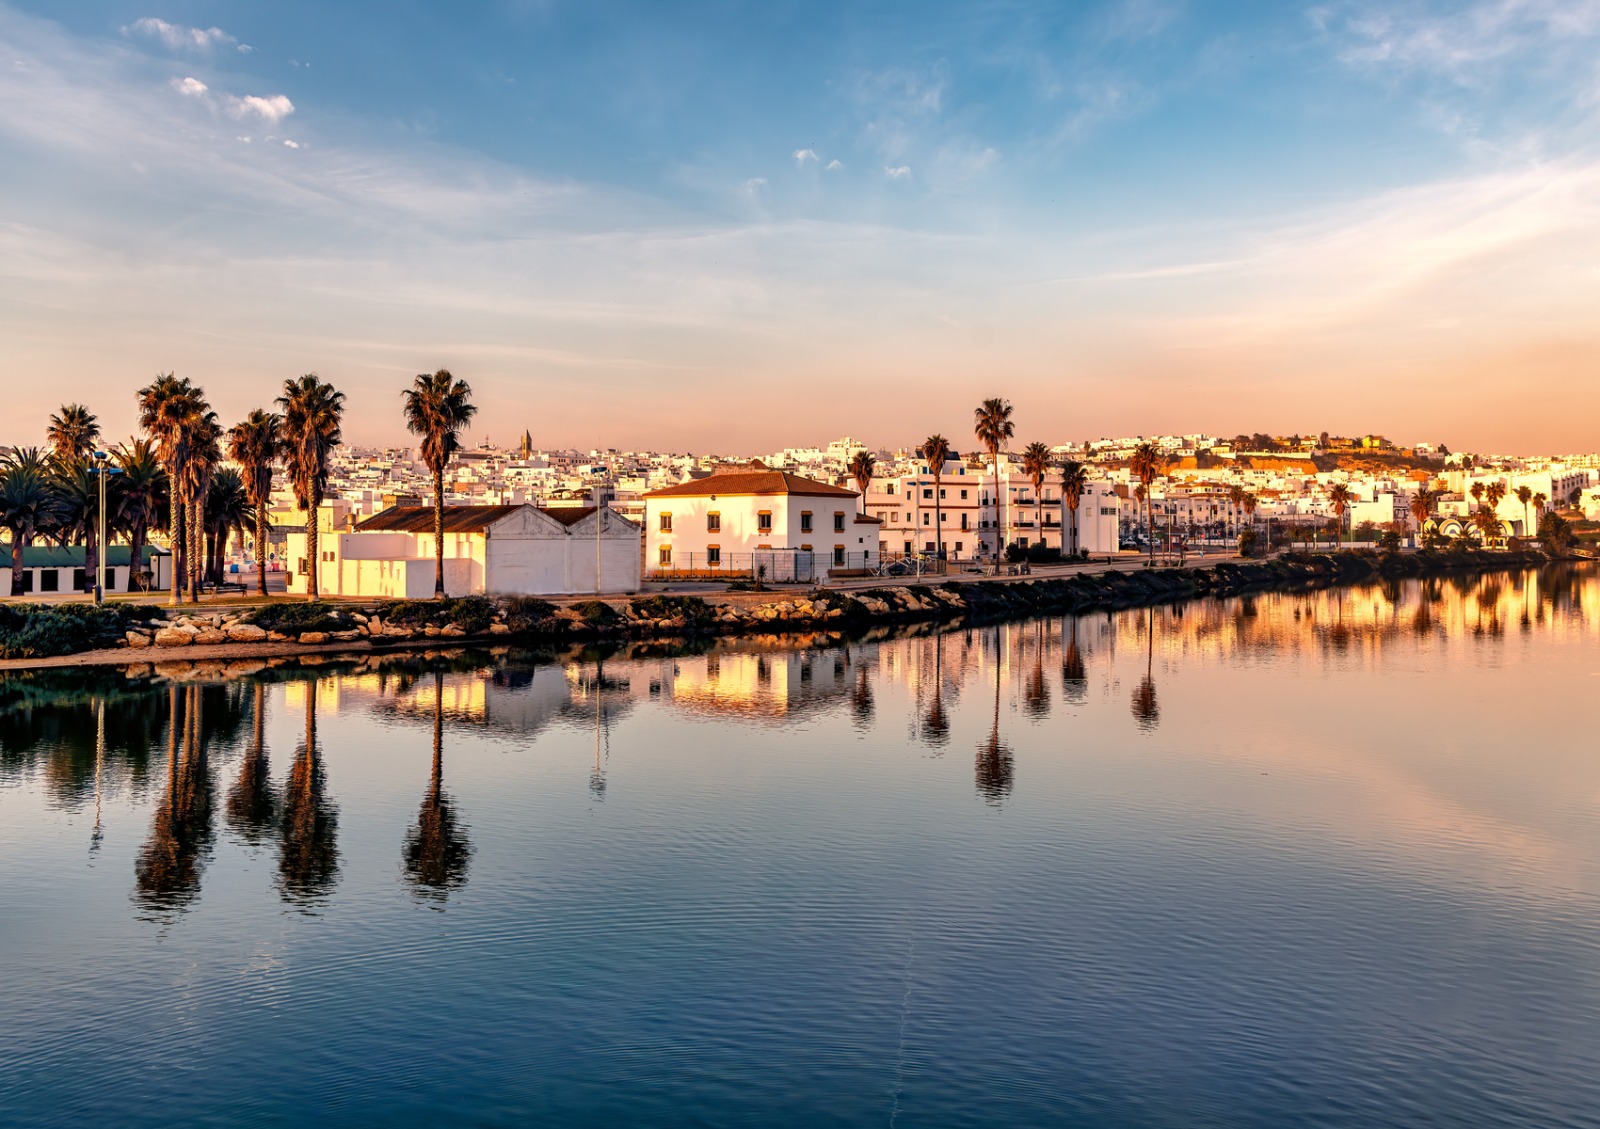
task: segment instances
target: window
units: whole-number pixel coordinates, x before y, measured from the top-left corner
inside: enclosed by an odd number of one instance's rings
[[[926,488],[922,490],[922,498],[931,500],[933,496],[933,492],[931,488]]]
[[[969,527],[969,515],[963,512],[960,516],[960,524],[962,531],[966,531]]]
[[[964,543],[958,540],[955,544],[955,550],[958,554],[962,552],[964,548]]]
[[[846,562],[846,553],[844,545],[835,545],[833,551],[833,564],[837,567],[842,567]]]
[[[670,546],[661,546],[658,551],[658,563],[660,567],[670,567],[672,563],[672,551]]]
[[[841,511],[835,511],[834,518],[834,530],[837,534],[845,531],[845,514]]]
[[[721,528],[721,518],[719,512],[711,512],[707,514],[707,532],[720,532]]]
[[[940,499],[946,499],[947,493],[945,489],[941,487],[939,491],[939,495]]]
[[[706,561],[709,566],[719,566],[721,562],[720,557],[720,546],[714,545],[709,545],[706,550]]]
[[[59,585],[60,575],[58,570],[53,568],[40,569],[40,592],[54,592],[59,591]]]
[[[932,540],[925,543],[925,552],[931,554],[936,552],[935,544]]]
[[[908,540],[903,542],[903,553],[908,556],[912,554],[913,550],[913,543]]]
[[[941,524],[949,521],[951,515],[947,512],[941,512],[939,516],[939,520]]]
[[[891,496],[895,494],[895,485],[893,482],[885,483],[885,493]]]
[[[809,533],[813,531],[812,521],[813,515],[811,511],[802,511],[800,521],[800,531],[803,533]],[[770,530],[770,517],[768,524],[762,527]]]
[[[672,514],[669,512],[664,512],[659,515],[659,532],[672,532]]]
[[[758,514],[758,532],[766,533],[770,533],[773,527],[772,520],[772,513],[769,511],[760,511]]]
[[[72,590],[77,591],[89,591],[86,569],[74,569],[72,577]]]
[[[961,489],[960,496],[961,500],[968,500],[968,491],[965,489]]]
[[[306,574],[308,570],[307,562],[307,558],[298,558],[296,572],[300,574]]]
[[[927,513],[922,513],[922,524],[926,526],[931,524],[931,515]]]
[[[23,570],[22,577],[22,593],[32,593],[35,589],[35,574],[37,570],[29,568]]]

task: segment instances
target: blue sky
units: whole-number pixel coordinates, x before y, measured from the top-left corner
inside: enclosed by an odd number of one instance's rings
[[[354,440],[400,440],[396,391],[412,373],[445,365],[473,382],[492,439],[531,429],[540,442],[755,452],[849,433],[894,446],[939,430],[961,442],[978,397],[1009,395],[1025,439],[1181,430],[1371,430],[1497,450],[1594,448],[1600,297],[1600,2],[1352,3],[633,4],[629,3],[10,3],[0,3],[0,322],[15,371],[5,441],[22,441],[63,398],[84,398],[117,433],[132,427],[132,389],[162,369],[194,377],[229,418],[270,399],[282,378],[313,369],[348,391]]]

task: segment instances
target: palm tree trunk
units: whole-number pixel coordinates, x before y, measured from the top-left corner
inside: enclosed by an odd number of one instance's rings
[[[93,593],[99,576],[98,513],[86,521],[85,540],[85,577],[86,591]]]
[[[993,574],[998,576],[1000,572],[1001,560],[1003,554],[1004,534],[1004,507],[1000,489],[998,474],[997,449],[991,451],[992,470],[996,493],[996,518],[995,559],[993,567]]]
[[[267,596],[267,512],[265,504],[257,505],[256,514],[255,551],[256,555],[259,595]]]
[[[142,557],[146,539],[146,529],[143,519],[138,519],[133,522],[130,528],[130,545],[128,591],[134,591],[135,578],[142,565]]]
[[[436,571],[435,598],[443,600],[445,593],[443,557],[444,529],[443,465],[434,468],[434,511]]]
[[[317,509],[311,506],[307,511],[306,529],[308,557],[307,565],[308,601],[317,601],[319,593],[318,575],[319,571],[319,561]]]
[[[11,532],[12,536],[11,549],[11,585],[10,592],[12,596],[22,596],[23,546],[19,528],[12,527]]]
[[[935,503],[935,561],[943,559],[941,492],[941,474],[937,471],[934,475]]]
[[[171,488],[169,527],[171,546],[170,604],[175,606],[181,603],[183,589],[185,562],[184,544],[186,523],[181,493],[175,482],[176,474],[174,470],[174,484]]]
[[[206,543],[204,527],[204,497],[197,495],[189,504],[190,537],[189,566],[188,571],[191,602],[200,603],[200,586],[206,563]]]

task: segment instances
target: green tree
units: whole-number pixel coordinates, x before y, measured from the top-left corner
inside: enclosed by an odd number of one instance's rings
[[[1425,485],[1420,485],[1412,495],[1409,504],[1409,508],[1412,516],[1417,523],[1419,535],[1426,542],[1426,525],[1431,515],[1436,498],[1436,494]]]
[[[470,402],[471,390],[466,382],[456,378],[445,368],[430,375],[421,373],[415,377],[412,386],[402,392],[403,412],[408,430],[421,438],[421,455],[432,476],[434,499],[435,550],[436,564],[435,598],[443,599],[445,595],[443,555],[444,539],[444,473],[452,457],[460,449],[460,433],[476,413],[476,406]]]
[[[1525,537],[1531,529],[1529,517],[1529,504],[1533,495],[1532,488],[1524,484],[1518,486],[1515,491],[1515,495],[1524,508],[1524,516],[1523,533]]]
[[[927,464],[934,481],[935,523],[935,559],[943,560],[946,555],[942,535],[942,470],[946,462],[955,455],[943,435],[935,434],[926,438],[916,452]]]
[[[308,602],[319,599],[318,510],[324,500],[329,472],[329,455],[342,438],[341,424],[345,396],[313,373],[286,380],[283,393],[276,401],[282,412],[283,462],[299,507],[306,515],[308,579]]]
[[[236,531],[242,537],[248,528],[253,508],[242,476],[234,467],[222,466],[211,477],[204,511],[207,548],[207,572],[213,583],[221,584],[230,535]]]
[[[1344,516],[1353,500],[1353,494],[1345,483],[1335,483],[1328,492],[1329,506],[1335,517],[1334,528],[1337,552],[1342,547],[1342,536]]]
[[[227,439],[229,456],[240,468],[244,487],[254,511],[255,552],[259,595],[267,595],[268,518],[274,466],[280,452],[282,441],[282,420],[279,415],[258,408],[251,411],[245,419],[230,429]]]
[[[998,455],[1003,447],[1014,435],[1013,406],[1004,398],[991,398],[983,401],[974,412],[975,421],[974,432],[978,441],[989,453],[995,482],[996,502],[996,539],[994,571],[997,576],[1004,547],[1005,515],[1004,503],[998,471]]]
[[[129,533],[130,555],[130,590],[142,569],[143,557],[149,529],[162,523],[165,500],[169,497],[168,478],[151,440],[135,439],[119,448],[115,456],[122,473],[118,477],[118,523]]]
[[[1539,521],[1538,536],[1541,543],[1547,551],[1555,555],[1565,555],[1576,541],[1569,522],[1554,510],[1542,513]]]
[[[224,435],[216,414],[204,400],[199,400],[188,422],[188,456],[183,473],[183,492],[186,514],[189,524],[187,573],[191,601],[199,602],[201,585],[209,575],[212,562],[206,554],[207,536],[206,516],[209,493],[214,475],[223,458],[221,443]]]
[[[11,533],[11,596],[22,595],[23,552],[43,528],[48,528],[60,521],[61,505],[57,489],[37,448],[23,448],[13,452],[0,466],[0,523]]]
[[[170,605],[180,603],[187,566],[186,535],[188,524],[185,517],[184,484],[187,479],[193,418],[203,412],[203,397],[187,379],[160,373],[153,382],[138,392],[140,426],[152,439],[157,456],[165,472],[169,498],[168,518],[172,559]]]

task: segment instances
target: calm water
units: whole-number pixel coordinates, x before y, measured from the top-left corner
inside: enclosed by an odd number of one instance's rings
[[[839,643],[725,644],[704,654],[541,657],[487,653],[268,670],[211,667],[5,680],[0,686],[0,1122],[19,1125],[396,1124],[1543,1126],[1600,1124],[1600,746],[1600,589],[1592,574],[1550,571],[1489,580],[1294,596]]]

